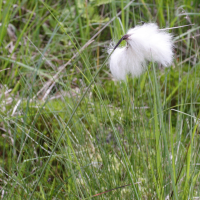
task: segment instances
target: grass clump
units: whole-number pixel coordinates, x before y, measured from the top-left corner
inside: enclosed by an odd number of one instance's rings
[[[199,54],[199,1],[175,1],[100,1],[52,1],[48,2],[38,1],[0,1],[1,14],[0,39],[1,60],[0,81],[0,130],[1,134],[0,147],[0,191],[2,199],[90,199],[94,198],[101,199],[196,199],[200,197],[199,136],[199,76],[200,71]],[[131,27],[137,25],[140,21],[155,22],[162,28],[191,24],[196,25],[170,30],[174,36],[174,63],[171,68],[165,69],[151,62],[146,73],[137,78],[127,77],[127,82],[120,82],[114,81],[107,67],[107,49],[111,39],[118,40]]]

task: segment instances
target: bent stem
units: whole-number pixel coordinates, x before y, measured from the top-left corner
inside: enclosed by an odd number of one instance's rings
[[[118,41],[119,42],[115,45],[114,50],[119,46],[122,41],[128,39],[128,38],[130,35],[131,34],[126,34]]]

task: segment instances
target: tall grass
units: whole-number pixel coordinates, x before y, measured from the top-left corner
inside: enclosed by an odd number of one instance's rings
[[[199,119],[200,115],[199,105],[200,101],[199,86],[200,82],[199,43],[199,1],[176,1],[116,1],[112,0],[96,1],[20,1],[0,1],[1,14],[0,41],[1,45],[0,94],[1,113],[0,126],[1,135],[0,148],[0,164],[1,199],[180,199],[200,199]],[[117,41],[128,29],[142,22],[157,22],[160,27],[171,27],[189,24],[196,24],[188,27],[171,30],[174,37],[174,64],[169,68],[165,69],[153,63],[149,63],[148,70],[141,77],[135,78],[127,77],[127,82],[118,82],[113,80],[107,65],[108,56],[106,51],[111,40]]]

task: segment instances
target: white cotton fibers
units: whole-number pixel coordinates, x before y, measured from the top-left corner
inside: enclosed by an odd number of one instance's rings
[[[129,30],[128,31],[124,38],[128,44],[123,48],[117,47],[112,54],[109,61],[110,69],[112,74],[116,79],[121,80],[126,80],[126,75],[130,73],[133,77],[138,76],[142,74],[146,67],[146,61],[152,61],[161,64],[166,67],[170,66],[172,64],[173,56],[173,50],[172,35],[164,30],[160,30],[156,24],[152,23],[148,23],[140,26],[136,26],[136,27]],[[108,50],[109,54],[114,48]]]

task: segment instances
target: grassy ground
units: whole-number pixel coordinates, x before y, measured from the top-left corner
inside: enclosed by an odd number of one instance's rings
[[[1,199],[200,199],[200,139],[199,128],[200,108],[200,70],[199,55],[200,5],[198,0],[182,0],[177,1],[151,0],[132,1],[98,0],[83,1],[79,0],[57,1],[0,0],[0,17],[1,21],[0,34],[0,104],[1,108],[0,115],[0,191]],[[157,22],[161,28],[191,24],[195,25],[171,30],[174,36],[175,52],[173,65],[169,68],[165,69],[153,63],[149,64],[148,70],[139,78],[128,77],[126,82],[114,81],[107,65],[107,49],[111,40],[118,41],[128,29],[142,22]]]

